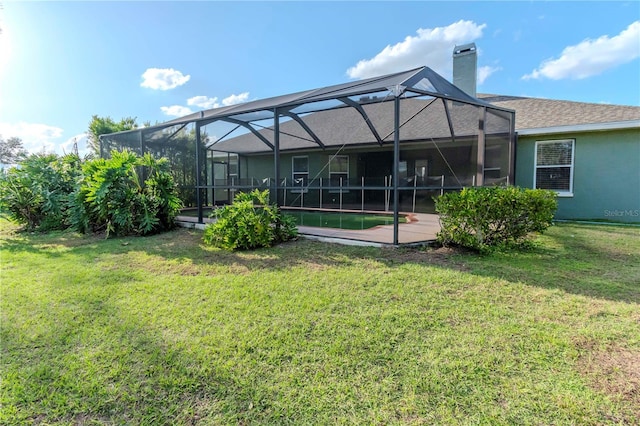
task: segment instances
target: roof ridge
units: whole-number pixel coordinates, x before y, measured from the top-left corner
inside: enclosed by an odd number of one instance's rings
[[[522,100],[531,100],[557,102],[587,105],[607,107],[621,107],[640,108],[640,105],[631,105],[615,104],[605,103],[589,102],[550,98],[523,96],[518,96],[495,94],[478,94],[478,98],[488,102],[498,102]]]

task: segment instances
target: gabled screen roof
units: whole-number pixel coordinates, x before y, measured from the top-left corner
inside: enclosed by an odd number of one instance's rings
[[[488,110],[501,111],[511,115],[513,111],[498,107],[470,96],[429,68],[425,66],[406,71],[253,101],[194,113],[150,127],[106,135],[104,137],[115,142],[133,132],[140,133],[140,140],[160,142],[164,138],[170,140],[174,133],[180,132],[185,125],[196,124],[212,139],[204,142],[208,149],[245,154],[268,152],[274,149],[275,115],[277,110],[279,126],[279,148],[287,150],[361,144],[383,144],[392,142],[393,126],[393,100],[397,95],[402,101],[400,115],[407,115],[410,125],[402,124],[403,139],[438,138],[472,134],[477,131],[478,114],[470,112],[463,126],[460,117],[461,105],[472,107],[484,107]],[[443,103],[453,103],[449,112]]]
[[[415,69],[377,77],[329,86],[295,93],[257,100],[235,105],[206,110],[190,114],[164,123],[158,126],[233,116],[258,111],[268,111],[278,108],[294,107],[298,105],[343,97],[355,96],[368,93],[387,90],[399,86],[420,93],[467,103],[495,108],[495,106],[470,96],[427,67],[423,66]],[[263,113],[260,118],[269,118]]]

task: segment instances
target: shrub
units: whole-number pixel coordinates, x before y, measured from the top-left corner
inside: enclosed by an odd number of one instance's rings
[[[441,230],[438,235],[438,241],[444,244],[454,244],[480,251],[485,251],[497,246],[509,246],[523,243],[531,232],[542,232],[550,226],[557,206],[556,195],[554,191],[535,189],[525,189],[511,186],[503,187],[481,187],[465,188],[459,192],[447,193],[436,198],[436,211],[440,214]]]
[[[125,150],[121,152],[113,151],[110,159],[99,158],[86,162],[83,168],[84,175],[75,197],[77,207],[73,216],[74,227],[79,231],[105,231],[108,235],[146,235],[170,229],[174,226],[174,220],[181,206],[174,181],[168,170],[168,161],[164,159],[156,160],[150,154],[140,157],[129,151]],[[142,185],[140,176],[146,177]]]
[[[282,214],[277,206],[269,204],[269,190],[261,191],[256,189],[249,193],[239,193],[235,198],[232,204],[218,209],[215,213],[216,221],[205,228],[203,239],[205,243],[221,248],[230,250],[239,249],[251,249],[261,247],[269,247],[275,244],[292,239],[297,235],[297,229],[293,218]]]
[[[20,163],[18,167],[11,168],[0,176],[0,208],[5,215],[17,222],[25,225],[28,230],[46,231],[67,228],[70,224],[70,218],[74,202],[73,194],[76,189],[78,180],[81,174],[81,160],[76,154],[68,154],[60,157],[54,154],[32,154]]]
[[[112,233],[119,235],[144,235],[171,229],[181,206],[175,183],[168,169],[169,165],[166,159],[155,160],[150,154],[140,157],[129,151],[113,151],[111,159],[97,159],[82,161],[77,154],[68,154],[60,157],[54,154],[35,154],[28,157],[16,167],[0,172],[0,213],[25,226],[29,230],[45,231],[72,227],[79,232],[106,231],[108,237]],[[142,184],[140,176],[145,176]]]

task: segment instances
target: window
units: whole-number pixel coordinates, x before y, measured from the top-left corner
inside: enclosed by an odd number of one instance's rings
[[[329,168],[330,185],[335,187],[341,186],[341,181],[343,186],[347,186],[349,177],[349,157],[346,155],[338,155],[330,157]]]
[[[536,142],[535,172],[534,179],[534,187],[538,189],[547,189],[557,191],[560,196],[571,196],[573,192],[574,143],[574,140],[557,140],[553,141],[540,141]]]
[[[302,187],[299,189],[292,190],[292,192],[300,193],[301,192],[307,192],[308,178],[309,175],[308,158],[307,156],[294,156],[292,159],[292,175],[293,185]]]

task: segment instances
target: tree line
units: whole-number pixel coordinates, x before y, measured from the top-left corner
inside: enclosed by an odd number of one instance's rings
[[[88,127],[87,136],[87,145],[92,154],[97,156],[100,151],[99,135],[114,133],[135,129],[139,127],[135,117],[127,117],[117,121],[108,116],[106,117],[101,117],[97,115],[93,115]],[[14,165],[27,158],[29,154],[25,148],[21,138],[14,136],[5,138],[0,134],[0,164],[9,165]],[[148,127],[151,123],[145,122],[143,126]]]

